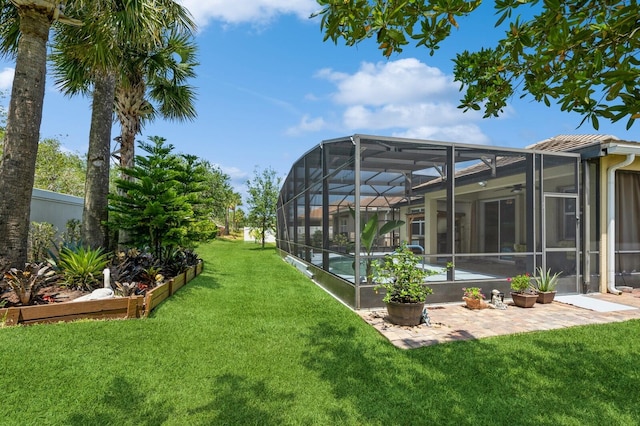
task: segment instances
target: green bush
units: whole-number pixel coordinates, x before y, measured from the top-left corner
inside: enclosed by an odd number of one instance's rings
[[[109,262],[109,256],[100,248],[95,250],[79,247],[76,249],[64,248],[60,251],[58,260],[56,264],[64,281],[62,285],[87,290],[91,290],[102,285],[102,273]]]
[[[66,224],[66,230],[62,236],[63,244],[68,247],[76,247],[80,245],[81,241],[81,221],[77,219],[69,219]]]
[[[32,263],[45,260],[48,255],[49,250],[54,247],[54,241],[57,230],[55,226],[46,222],[31,222],[30,225],[28,237],[28,252],[27,257],[29,262]]]

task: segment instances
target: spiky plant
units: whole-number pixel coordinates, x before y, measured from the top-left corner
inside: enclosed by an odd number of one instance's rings
[[[4,279],[17,296],[22,305],[28,305],[32,304],[39,290],[43,287],[53,282],[58,278],[54,269],[47,263],[26,263],[23,271],[16,268],[12,268],[4,274]]]
[[[56,265],[64,279],[64,285],[84,290],[92,290],[101,285],[103,271],[110,261],[108,255],[101,247],[95,250],[79,247],[75,249],[64,248],[60,251],[59,258]]]

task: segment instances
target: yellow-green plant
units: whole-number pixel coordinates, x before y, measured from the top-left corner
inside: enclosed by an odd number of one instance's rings
[[[109,261],[108,255],[101,247],[95,250],[79,247],[75,249],[64,248],[60,251],[58,260],[56,264],[64,280],[63,285],[77,288],[85,290],[91,290],[102,285],[102,274]]]

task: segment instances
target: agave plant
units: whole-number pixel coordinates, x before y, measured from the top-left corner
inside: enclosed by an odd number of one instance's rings
[[[102,275],[103,271],[109,262],[108,254],[101,248],[95,250],[79,247],[76,249],[64,248],[60,251],[58,260],[56,265],[64,279],[64,285],[85,290],[91,290],[102,285]]]
[[[546,271],[541,267],[537,268],[537,273],[534,277],[534,285],[535,289],[539,292],[547,292],[554,291],[556,287],[559,276],[562,272],[559,272],[552,274],[550,269]]]
[[[26,263],[23,271],[16,268],[12,268],[3,275],[10,288],[14,291],[22,305],[29,305],[33,303],[39,289],[53,282],[58,278],[56,273],[48,263]]]

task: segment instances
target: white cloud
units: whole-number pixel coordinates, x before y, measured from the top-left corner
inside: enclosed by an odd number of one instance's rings
[[[319,131],[325,128],[326,126],[325,120],[321,117],[314,118],[310,118],[309,115],[304,115],[296,126],[287,129],[286,134],[292,136],[298,135],[302,133]]]
[[[230,166],[226,166],[218,164],[214,164],[214,166],[218,167],[221,171],[229,176],[231,180],[238,181],[245,181],[249,177],[250,173],[236,167]]]
[[[303,19],[307,19],[311,13],[319,9],[317,2],[313,0],[180,0],[181,4],[189,9],[199,26],[205,27],[211,20],[215,20],[230,24],[250,23],[259,24],[267,23],[278,15],[291,14],[298,16]]]
[[[453,83],[453,78],[444,74],[438,68],[430,67],[414,58],[408,58],[395,61],[372,63],[362,62],[360,70],[351,75],[329,69],[322,70],[316,75],[337,84],[338,91],[332,96],[338,104],[346,104],[385,105],[389,103],[400,102],[404,103],[422,100],[428,97],[443,97],[457,92],[457,85]]]
[[[0,90],[6,90],[11,88],[12,86],[15,71],[13,68],[9,68],[8,67],[0,71]]]
[[[418,139],[424,139],[438,141],[451,141],[475,144],[490,144],[490,140],[476,124],[464,124],[445,127],[427,126],[415,127],[404,132],[394,133],[391,135],[395,137]]]
[[[315,76],[334,84],[336,90],[331,95],[332,102],[341,109],[340,127],[346,132],[385,133],[395,133],[394,136],[474,143],[487,143],[488,139],[476,123],[482,120],[482,114],[471,110],[465,113],[457,107],[461,95],[452,76],[444,73],[439,69],[427,65],[414,58],[408,58],[395,61],[373,63],[363,62],[357,71],[351,74],[327,68],[318,71]],[[325,128],[334,123],[327,119],[323,119]],[[299,125],[296,129],[304,131],[304,126]],[[314,130],[309,126],[308,131]]]

